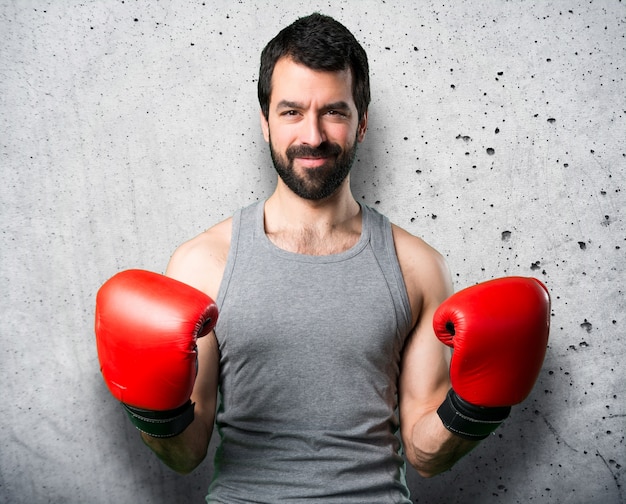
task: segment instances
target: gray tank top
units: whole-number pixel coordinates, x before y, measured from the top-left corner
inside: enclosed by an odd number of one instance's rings
[[[343,253],[324,256],[299,255],[277,248],[264,233],[264,202],[259,202],[235,213],[232,225],[232,242],[217,302],[221,312],[215,331],[220,351],[220,403],[215,421],[221,438],[214,462],[214,474],[207,498],[208,503],[291,502],[356,503],[410,503],[398,435],[397,392],[401,352],[411,324],[408,298],[395,251],[390,223],[385,216],[362,204],[362,232],[358,243]]]

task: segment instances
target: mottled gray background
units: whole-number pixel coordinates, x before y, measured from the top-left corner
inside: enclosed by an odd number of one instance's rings
[[[616,503],[625,501],[625,311],[624,196],[626,157],[626,9],[622,0],[534,1],[293,1],[268,2],[108,0],[96,1],[0,0],[0,237],[0,388],[0,502],[5,503],[147,503],[202,502],[211,474],[211,456],[191,476],[181,477],[168,470],[147,450],[100,378],[93,333],[94,297],[99,285],[119,270],[134,267],[162,271],[176,246],[246,204],[269,195],[275,179],[259,126],[255,87],[260,49],[282,26],[315,9],[335,16],[353,31],[370,55],[373,98],[368,135],[352,175],[355,194],[410,231],[425,238],[448,258],[457,288],[504,275],[534,275],[548,284],[553,296],[553,327],[545,364],[533,393],[498,431],[448,473],[425,481],[409,468],[408,477],[416,503]]]

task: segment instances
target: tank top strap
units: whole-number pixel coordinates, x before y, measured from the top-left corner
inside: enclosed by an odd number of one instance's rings
[[[251,256],[257,228],[256,223],[260,212],[262,220],[265,200],[254,203],[246,207],[238,209],[232,216],[232,224],[231,241],[224,273],[216,301],[218,308],[222,304],[227,293],[230,282],[236,263],[247,260]]]
[[[372,250],[385,277],[393,300],[396,307],[396,315],[400,331],[406,335],[411,329],[412,314],[406,286],[396,252],[391,223],[387,217],[376,210],[366,205],[361,205],[364,215],[363,224],[370,236],[370,243]]]

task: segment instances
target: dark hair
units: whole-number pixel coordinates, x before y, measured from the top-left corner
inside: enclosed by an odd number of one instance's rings
[[[350,69],[352,74],[352,92],[360,121],[367,110],[370,101],[369,70],[366,52],[347,28],[332,18],[318,13],[301,18],[279,32],[264,48],[261,55],[258,86],[258,97],[262,112],[268,119],[272,76],[276,62],[283,57],[289,57],[296,62],[314,70],[325,71],[338,71]]]

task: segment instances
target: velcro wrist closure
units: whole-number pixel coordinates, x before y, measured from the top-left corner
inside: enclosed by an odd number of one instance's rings
[[[175,409],[164,411],[157,411],[141,409],[124,404],[123,405],[131,421],[138,430],[154,437],[164,438],[176,436],[184,431],[194,419],[194,404],[189,399],[185,404]]]
[[[511,406],[499,407],[483,407],[474,405],[464,400],[453,391],[451,388],[446,398],[439,408],[437,412],[445,427],[454,434],[464,439],[471,440],[481,440],[485,438],[492,432],[510,415]]]

